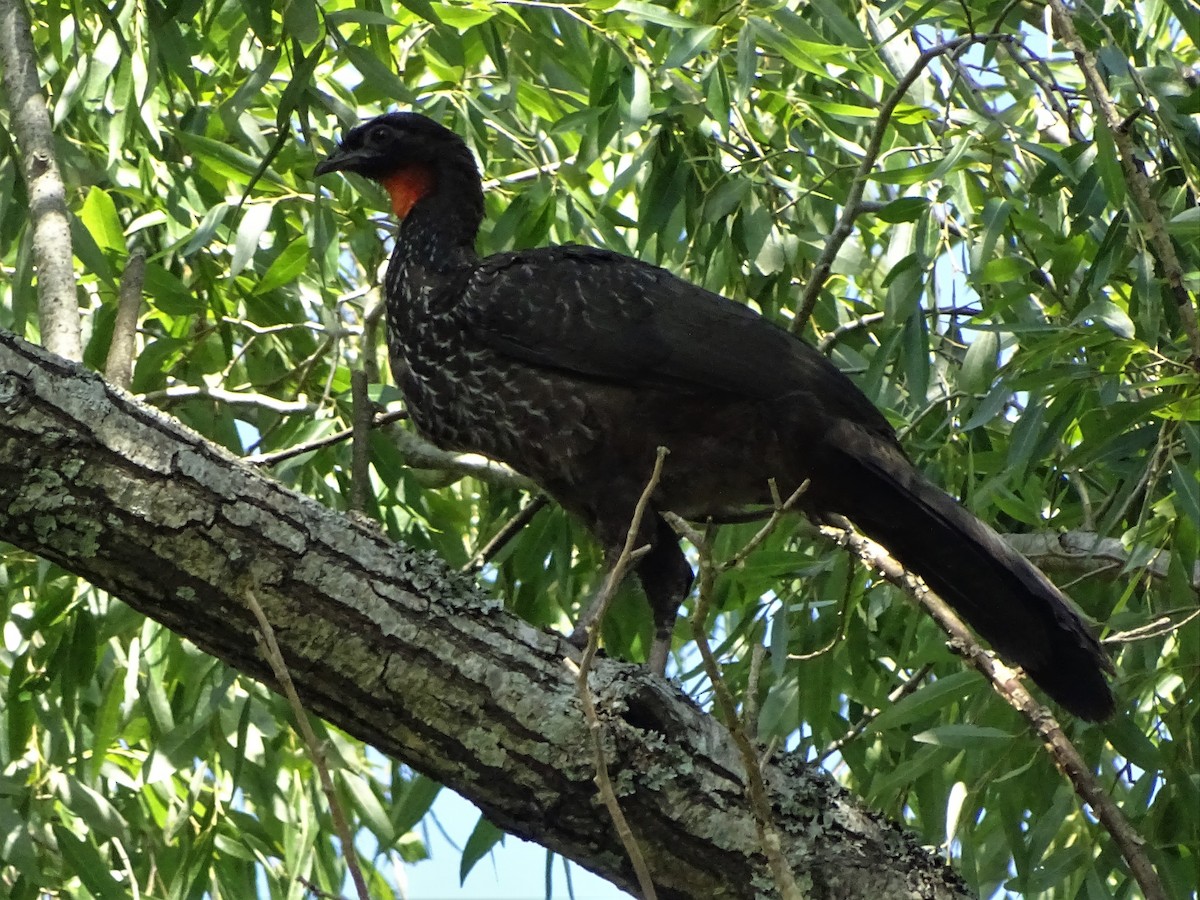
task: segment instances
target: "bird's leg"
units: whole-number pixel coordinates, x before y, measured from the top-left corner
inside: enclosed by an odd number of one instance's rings
[[[648,668],[656,674],[664,675],[678,609],[691,588],[694,574],[678,544],[678,538],[664,519],[655,512],[653,523],[644,523],[638,535],[639,545],[650,549],[636,562],[636,569],[651,609],[654,635],[647,661]],[[567,640],[573,645],[582,648],[587,644],[589,632],[607,603],[606,589],[610,581],[606,577],[605,586],[592,598]],[[620,548],[611,547],[606,553],[611,573],[621,553]]]
[[[637,571],[651,609],[654,632],[654,637],[646,664],[654,674],[664,675],[675,623],[680,606],[690,590],[694,579],[694,573],[678,543],[678,538],[661,515],[655,514],[655,538],[650,551],[638,563]]]

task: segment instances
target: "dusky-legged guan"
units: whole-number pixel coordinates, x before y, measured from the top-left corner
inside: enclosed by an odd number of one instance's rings
[[[1005,658],[1021,666],[1054,700],[1083,719],[1098,720],[1111,714],[1115,702],[1104,675],[1112,663],[1069,601],[1040,571],[910,464],[885,418],[850,380],[812,346],[739,304],[682,280],[660,268],[614,252],[569,244],[479,257],[474,246],[483,215],[482,177],[465,142],[450,130],[417,113],[391,113],[354,127],[315,173],[354,172],[386,187],[400,223],[385,285],[390,363],[415,426],[440,448],[486,454],[529,476],[588,527],[613,562],[622,546],[660,445],[671,451],[637,539],[651,548],[635,568],[650,604],[657,633],[650,666],[662,673],[678,608],[692,585],[693,573],[662,513],[668,510],[693,521],[720,520],[772,505],[771,479],[783,497],[809,479],[801,504],[809,514],[842,514],[916,573]]]

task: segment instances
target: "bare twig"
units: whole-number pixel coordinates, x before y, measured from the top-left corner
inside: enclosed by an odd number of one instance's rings
[[[782,843],[774,823],[769,796],[763,776],[760,759],[738,715],[736,702],[723,677],[708,640],[707,626],[717,568],[713,563],[711,551],[712,526],[710,524],[697,548],[700,556],[699,593],[690,621],[694,640],[701,655],[703,666],[713,689],[716,706],[737,747],[745,771],[748,799],[754,815],[760,844],[767,859],[781,897],[785,900],[801,900],[802,896],[789,863],[782,849]],[[792,500],[798,499],[806,484],[792,494]],[[783,513],[782,504],[777,504],[776,513]],[[777,523],[780,515],[773,515],[770,522]]]
[[[514,537],[529,523],[536,514],[548,504],[549,500],[545,494],[538,494],[506,522],[496,534],[484,544],[460,570],[465,573],[471,573],[479,570],[486,564]]]
[[[1035,700],[1022,683],[1017,673],[986,652],[950,607],[921,581],[911,574],[881,546],[850,528],[821,525],[820,532],[846,546],[924,608],[950,638],[954,649],[988,680],[996,691],[1025,718],[1042,740],[1058,767],[1068,778],[1077,794],[1089,805],[1112,837],[1148,900],[1166,900],[1164,889],[1143,848],[1144,841],[1101,785],[1047,708]]]
[[[116,313],[111,340],[105,366],[105,379],[125,389],[129,389],[132,378],[137,322],[142,296],[147,252],[142,247],[134,247],[128,256],[119,287]]]
[[[345,428],[323,437],[271,453],[254,455],[245,457],[244,461],[254,465],[273,465],[301,455],[328,447],[351,438],[354,432],[353,428]],[[372,424],[376,428],[408,418],[408,413],[402,410],[376,414]]]
[[[1046,571],[1068,571],[1089,574],[1110,569],[1115,572],[1133,570],[1159,579],[1167,577],[1172,559],[1171,551],[1151,547],[1139,546],[1127,547],[1120,539],[1103,537],[1092,531],[1073,531],[1061,533],[1024,533],[1003,535],[1005,541]],[[1200,592],[1200,563],[1196,563],[1190,573],[1190,583],[1193,591]]]
[[[768,793],[762,774],[761,760],[752,743],[757,728],[755,695],[758,676],[765,650],[757,641],[753,647],[744,715],[739,717],[735,700],[725,681],[708,639],[707,625],[716,573],[741,565],[777,526],[782,517],[792,509],[808,489],[809,483],[806,479],[786,500],[781,500],[776,483],[772,480],[770,487],[774,503],[771,515],[755,535],[731,558],[718,567],[714,565],[711,552],[712,523],[701,536],[688,526],[685,533],[700,553],[699,595],[691,619],[693,635],[707,676],[713,687],[715,702],[739,752],[745,769],[748,798],[754,814],[760,842],[766,855],[781,896],[788,900],[797,900],[802,896],[790,866],[782,851],[782,843],[775,825]]]
[[[776,496],[776,502],[770,516],[755,535],[730,559],[721,565],[722,570],[732,569],[742,564],[749,556],[773,531],[777,526],[780,519],[793,508],[807,490],[810,483],[808,479],[804,480],[785,501],[779,502],[777,495],[777,488],[772,478],[771,486],[773,495]]]
[[[853,727],[842,736],[830,744],[815,760],[814,765],[820,765],[830,756],[844,747],[863,733],[878,716],[883,712],[883,708],[867,711]],[[933,667],[933,663],[926,663],[909,678],[887,695],[887,708],[892,707],[902,699],[915,691],[921,686]]]
[[[1186,608],[1172,611],[1150,622],[1136,628],[1110,634],[1103,640],[1104,644],[1113,646],[1162,636],[1178,631],[1190,622],[1200,616],[1200,609],[1195,610]],[[1176,616],[1182,616],[1178,621]]]
[[[829,236],[798,302],[797,313],[791,325],[793,331],[800,334],[806,326],[815,307],[819,293],[829,275],[834,260],[841,247],[852,233],[854,220],[863,211],[862,200],[866,185],[880,152],[885,132],[895,109],[924,69],[936,58],[948,53],[958,53],[973,44],[992,41],[1007,42],[1012,40],[1011,35],[992,33],[965,36],[930,48],[921,54],[882,104],[874,127],[844,203],[838,222]]]
[[[233,391],[222,388],[197,385],[177,385],[146,393],[138,398],[144,402],[161,406],[165,406],[184,400],[198,398],[208,399],[231,405],[253,406],[282,414],[312,413],[316,411],[317,405],[309,401],[301,400],[289,401],[254,392]]]
[[[308,720],[307,712],[300,700],[275,638],[274,630],[252,590],[247,590],[245,594],[246,603],[258,623],[259,631],[256,635],[260,650],[270,666],[281,689],[290,705],[303,739],[308,747],[314,765],[318,772],[342,851],[360,900],[370,900],[354,847],[353,836],[336,794],[322,748]]]
[[[635,547],[649,500],[661,477],[664,461],[668,452],[667,448],[659,447],[651,475],[635,507],[623,548],[612,566],[595,602],[597,613],[588,634],[588,641],[578,668],[569,660],[565,660],[569,668],[575,668],[577,691],[591,734],[596,770],[596,782],[600,795],[633,866],[644,900],[654,900],[657,896],[651,875],[640,848],[621,809],[610,780],[603,744],[602,727],[590,691],[588,676],[599,646],[600,623],[612,599],[633,563],[649,550],[649,546]]]
[[[81,328],[74,273],[70,225],[64,186],[56,157],[50,116],[40,88],[36,53],[25,3],[20,0],[0,0],[0,57],[3,61],[4,85],[10,112],[9,126],[20,150],[22,171],[27,187],[33,249],[37,270],[39,325],[43,345],[52,352],[72,360],[82,360]]]
[[[826,355],[846,335],[865,328],[884,319],[886,314],[882,312],[872,312],[840,324],[835,328],[822,336],[817,343],[817,349]]]

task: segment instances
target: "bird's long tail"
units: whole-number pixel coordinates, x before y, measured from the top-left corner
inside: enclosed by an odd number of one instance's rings
[[[1020,666],[1050,697],[1079,717],[1095,722],[1113,713],[1115,700],[1103,673],[1114,671],[1110,660],[1072,603],[1034,566],[991,529],[917,472],[899,451],[859,432],[834,450],[841,484],[855,487],[838,498],[837,509],[921,578],[1005,659]]]

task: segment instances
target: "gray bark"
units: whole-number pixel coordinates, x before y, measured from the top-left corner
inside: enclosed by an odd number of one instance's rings
[[[0,58],[4,71],[4,85],[10,112],[10,128],[20,152],[22,170],[28,193],[34,258],[37,266],[39,325],[43,344],[53,352],[70,359],[82,359],[79,312],[76,294],[70,225],[64,186],[58,165],[49,113],[40,87],[29,19],[23,0],[0,0]]]
[[[298,691],[311,711],[468,797],[498,826],[559,852],[628,890],[634,876],[595,792],[588,732],[564,658],[575,653],[563,640],[518,620],[436,559],[410,551],[370,528],[273,482],[164,415],[104,383],[99,377],[0,330],[0,537],[57,563],[111,593],[243,672],[272,684],[271,671],[256,651],[253,619],[243,600],[251,590],[271,620]],[[726,731],[671,685],[627,663],[599,660],[591,683],[604,724],[609,765],[619,798],[663,898],[744,898],[775,895],[743,791],[739,760]],[[786,757],[766,767],[780,833],[800,885],[811,898],[954,898],[970,896],[961,881],[908,835],[816,771]]]

